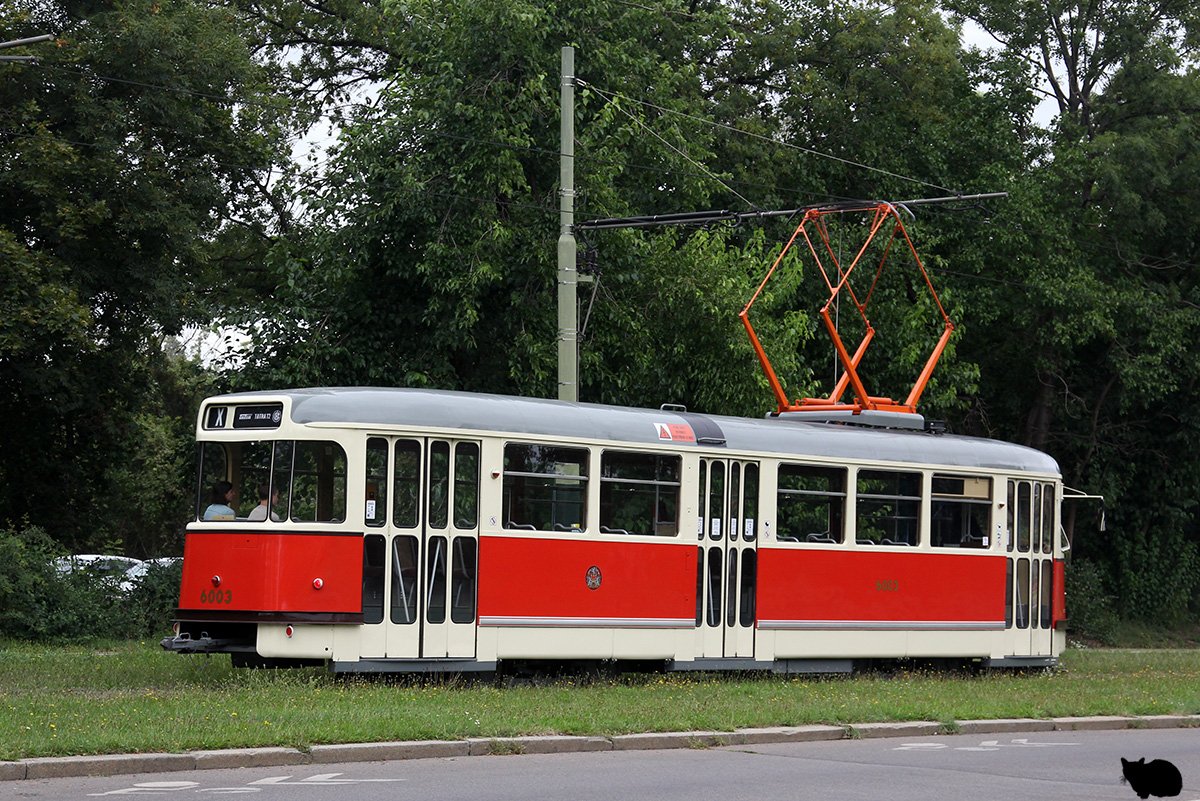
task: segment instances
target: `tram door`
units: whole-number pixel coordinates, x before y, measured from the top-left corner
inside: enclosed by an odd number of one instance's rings
[[[372,437],[368,440],[363,592],[364,623],[361,654],[365,658],[416,658],[473,657],[475,653],[480,445],[477,441]]]
[[[701,458],[699,476],[699,515],[697,561],[697,599],[696,622],[699,641],[696,655],[704,657],[753,657],[756,614],[757,555],[759,492],[759,465],[754,462]]]
[[[1045,655],[1052,653],[1053,543],[1056,504],[1054,485],[1050,483],[1009,480],[1008,485],[1008,526],[1007,549],[1009,553],[1007,572],[1008,580],[1006,622],[1008,628],[1015,631],[1013,649],[1016,654]]]

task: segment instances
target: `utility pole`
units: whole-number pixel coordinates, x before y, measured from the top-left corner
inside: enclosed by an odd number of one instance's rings
[[[573,230],[574,206],[574,47],[566,46],[561,51],[560,190],[560,234],[557,247],[558,349],[558,396],[559,400],[578,401],[578,343],[577,272],[576,264],[577,246]]]

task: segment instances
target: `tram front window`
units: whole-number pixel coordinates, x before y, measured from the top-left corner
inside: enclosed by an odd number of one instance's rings
[[[510,444],[505,446],[504,458],[503,507],[505,528],[521,530],[582,532],[586,525],[586,507],[588,479],[588,450],[536,444]]]
[[[197,517],[202,514],[214,484],[219,481],[229,481],[237,490],[236,521],[341,522],[345,520],[347,463],[344,450],[336,442],[279,440],[220,443],[202,443],[197,498]],[[266,509],[255,512],[260,499],[267,500]]]

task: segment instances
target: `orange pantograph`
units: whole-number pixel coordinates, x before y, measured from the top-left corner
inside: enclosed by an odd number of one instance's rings
[[[946,313],[894,205],[889,203],[864,203],[864,204],[809,209],[753,296],[739,315],[747,331],[777,401],[779,412],[810,411],[850,411],[856,414],[866,410],[916,414],[916,405],[954,329],[954,325]],[[829,398],[807,398],[789,401],[749,320],[749,311],[799,235],[806,241],[830,293],[829,299],[821,309],[820,314],[832,339],[843,371]],[[892,247],[899,234],[907,245],[944,321],[944,330],[907,398],[901,404],[889,398],[869,395],[857,368],[876,333],[867,316],[867,308]],[[864,213],[873,215],[865,241],[848,266],[842,267],[832,246],[824,219],[827,214]],[[865,332],[853,355],[849,353],[831,317],[830,309],[843,289],[848,293],[863,321]],[[861,302],[850,284],[851,276],[879,231],[889,222],[893,222],[890,236],[866,296]],[[836,283],[831,279],[812,236],[814,230],[837,279]],[[853,400],[845,403],[841,399],[848,387],[852,390]]]

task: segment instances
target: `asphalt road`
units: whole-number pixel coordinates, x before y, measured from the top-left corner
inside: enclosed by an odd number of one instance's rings
[[[849,740],[696,749],[501,756],[299,766],[6,782],[0,785],[0,799],[80,799],[130,795],[190,799],[219,795],[246,795],[272,801],[386,801],[600,801],[632,799],[671,801],[959,801],[963,799],[1028,799],[1032,801],[1094,801],[1138,799],[1132,787],[1121,782],[1121,758],[1169,761],[1179,769],[1184,783],[1177,801],[1200,801],[1200,729],[1113,730],[1109,731],[1067,731]]]

